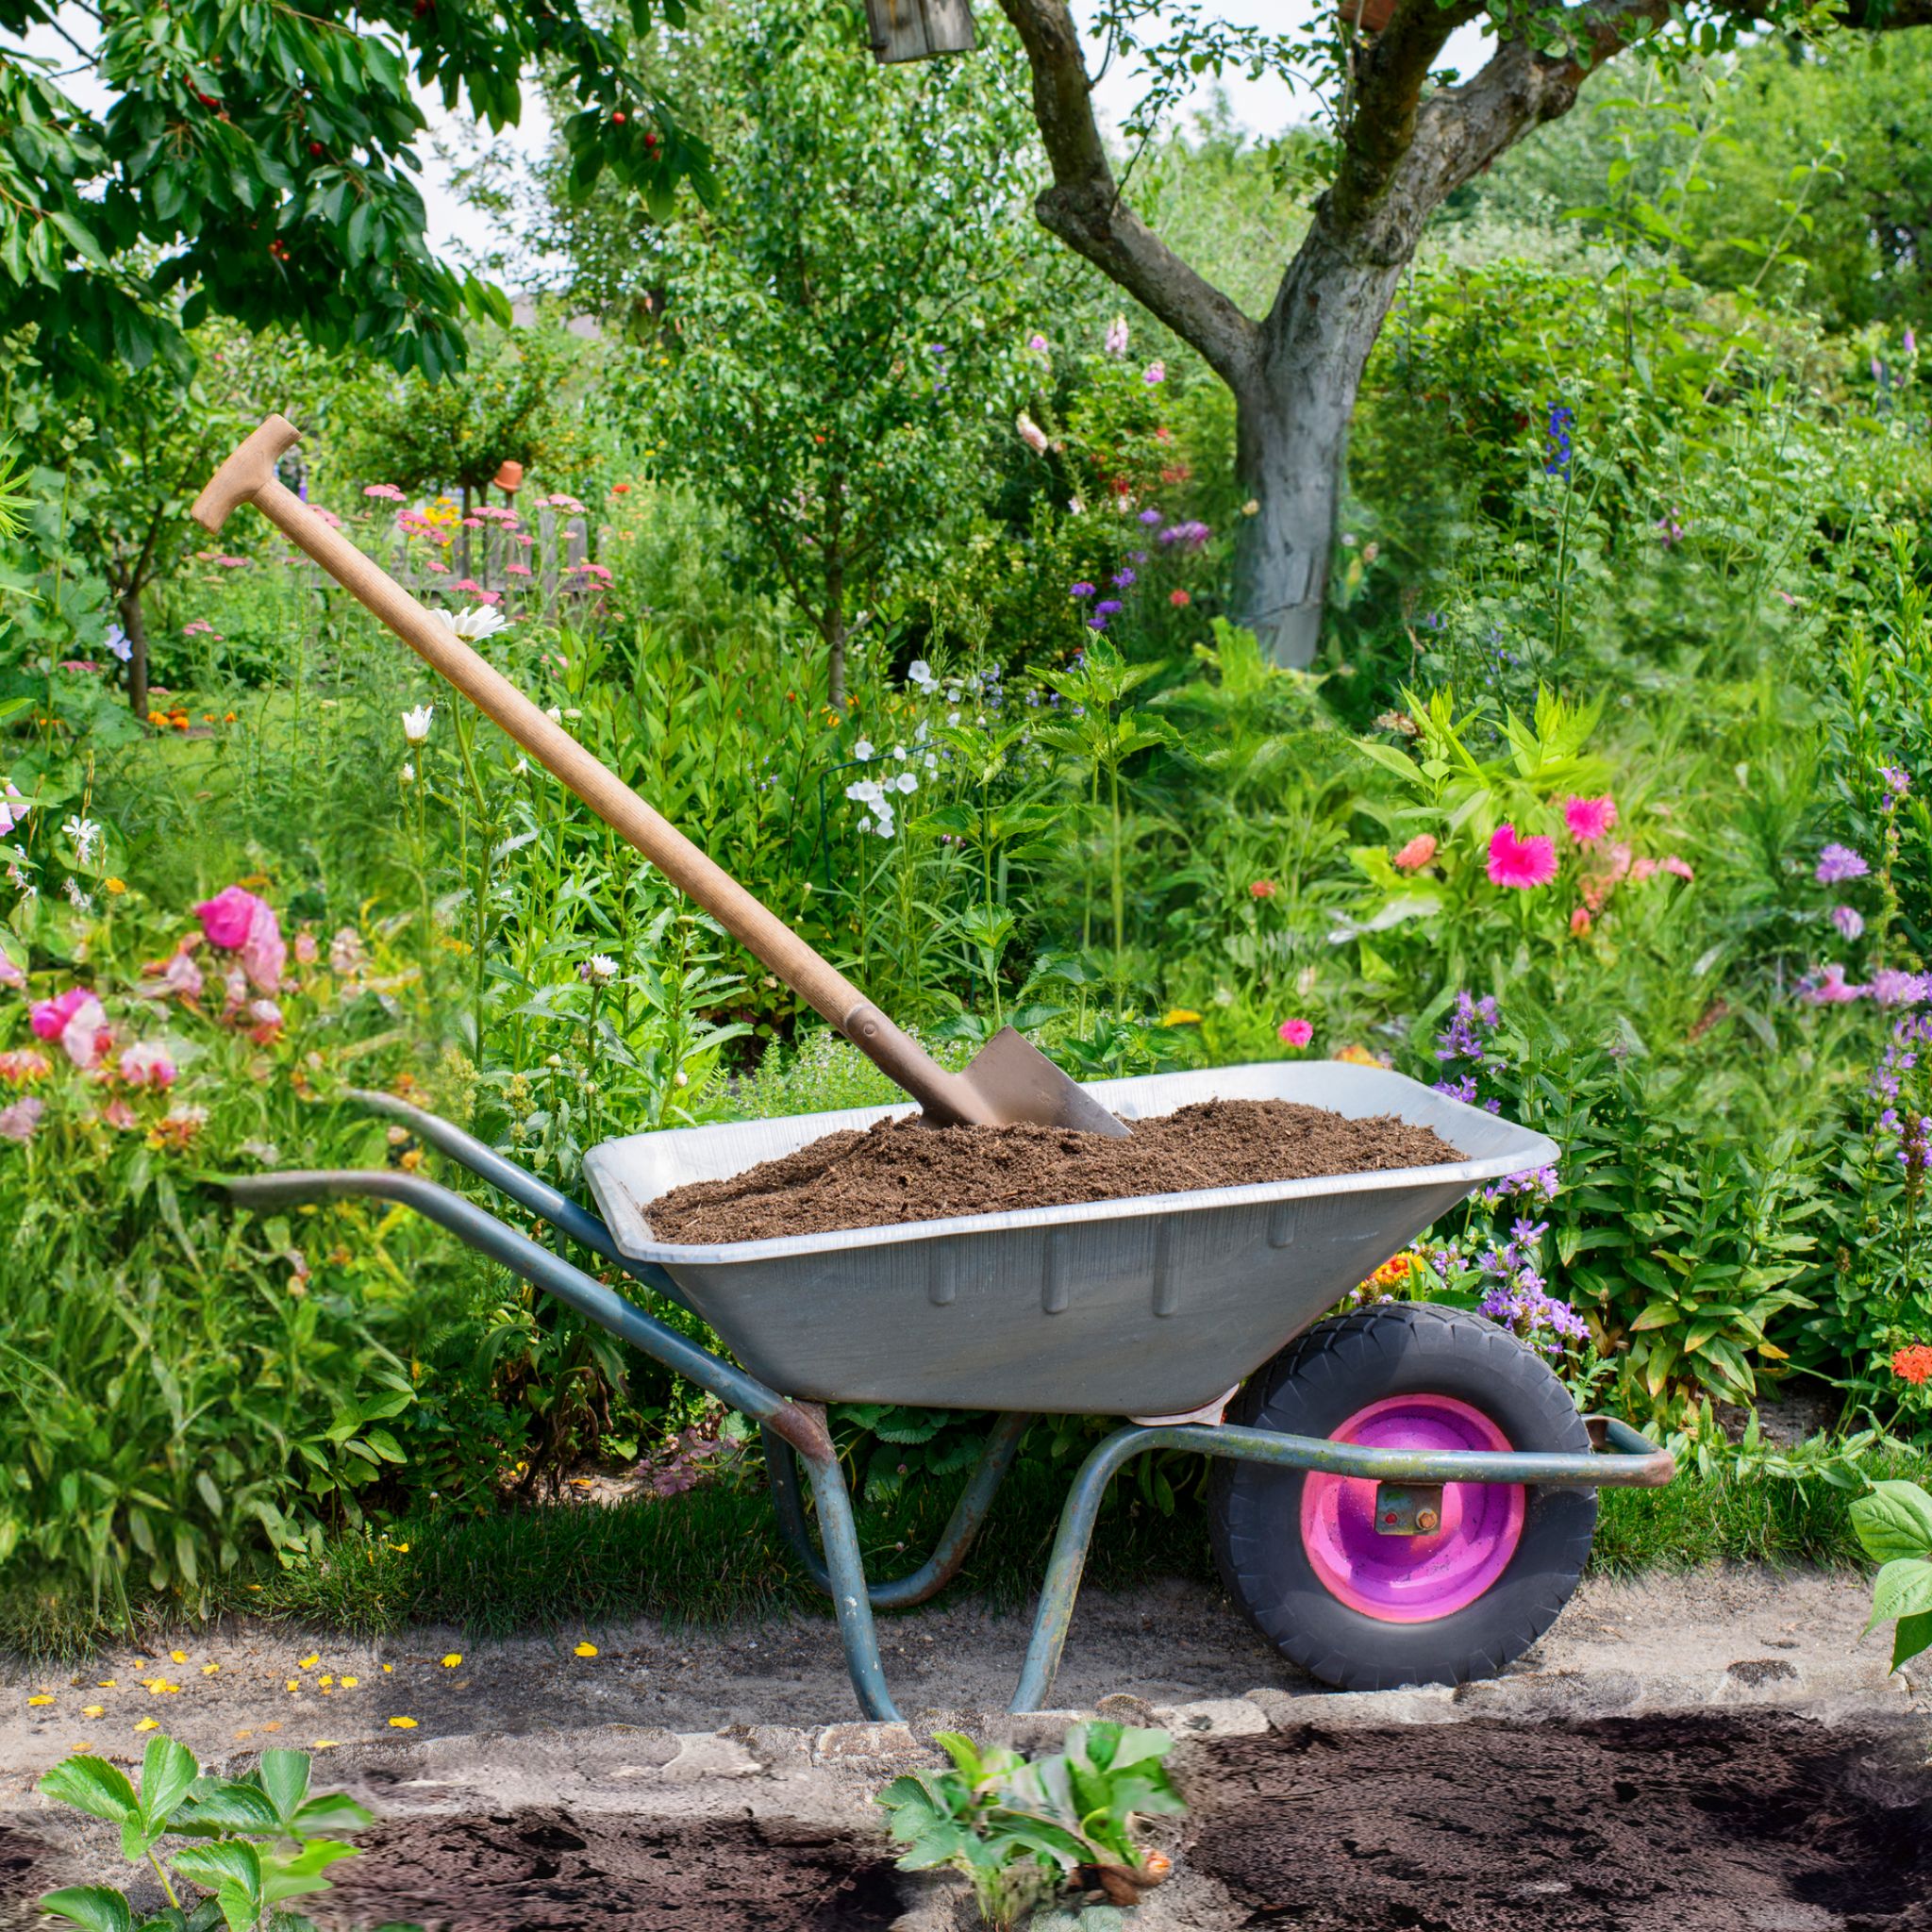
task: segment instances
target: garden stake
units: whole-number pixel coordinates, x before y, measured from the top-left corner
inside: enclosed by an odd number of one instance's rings
[[[276,527],[644,856],[920,1105],[926,1118],[941,1124],[1034,1124],[1125,1137],[1126,1126],[1008,1025],[1000,1029],[961,1074],[947,1073],[828,962],[463,641],[445,619],[429,611],[278,479],[275,463],[300,438],[292,424],[274,413],[225,460],[191,508],[196,521],[215,534],[237,505],[251,501]]]

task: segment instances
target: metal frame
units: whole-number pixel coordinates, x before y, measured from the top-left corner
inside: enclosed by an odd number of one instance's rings
[[[333,1199],[374,1197],[405,1204],[760,1424],[780,1530],[808,1574],[833,1600],[851,1682],[865,1716],[889,1721],[899,1717],[884,1678],[873,1614],[926,1602],[958,1574],[1034,1417],[1008,1412],[995,1418],[979,1461],[930,1557],[908,1575],[877,1586],[867,1582],[850,1495],[822,1407],[788,1397],[687,1338],[617,1291],[463,1196],[417,1174],[391,1170],[287,1171],[228,1179],[224,1183],[238,1205],[263,1209]],[[1049,1695],[1062,1655],[1101,1503],[1113,1474],[1135,1456],[1162,1448],[1397,1484],[1498,1482],[1560,1487],[1660,1487],[1675,1474],[1673,1457],[1618,1418],[1590,1417],[1592,1454],[1402,1453],[1223,1424],[1125,1424],[1100,1442],[1081,1464],[1063,1507],[1019,1683],[1009,1708],[1016,1714],[1037,1709]],[[659,1267],[625,1260],[606,1224],[573,1200],[461,1130],[390,1095],[358,1092],[350,1097],[385,1115],[575,1241],[682,1307],[675,1284]],[[816,1514],[823,1558],[814,1548],[798,1475],[801,1457]]]

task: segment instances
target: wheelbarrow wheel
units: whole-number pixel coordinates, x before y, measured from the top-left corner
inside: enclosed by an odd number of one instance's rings
[[[1378,1532],[1374,1482],[1246,1462],[1216,1460],[1212,1484],[1211,1537],[1223,1580],[1260,1632],[1287,1657],[1324,1682],[1348,1690],[1467,1681],[1498,1674],[1548,1629],[1575,1588],[1590,1553],[1598,1507],[1596,1490],[1468,1484],[1445,1485],[1438,1531],[1411,1537]],[[1588,1453],[1591,1437],[1570,1396],[1545,1361],[1507,1332],[1475,1314],[1427,1304],[1382,1304],[1324,1322],[1293,1341],[1245,1385],[1226,1419],[1250,1427],[1390,1448]]]

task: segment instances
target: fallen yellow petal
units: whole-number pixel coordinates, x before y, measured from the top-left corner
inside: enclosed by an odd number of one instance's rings
[[[297,1693],[302,1689],[300,1679],[291,1678],[287,1680],[285,1688],[289,1693]]]
[[[91,1719],[98,1719],[105,1715],[105,1707],[99,1705],[92,1705],[84,1707],[83,1714]]]
[[[333,1684],[334,1678],[331,1674],[324,1674],[318,1680],[320,1686],[325,1689]]]
[[[585,1641],[575,1647],[575,1654],[580,1657],[594,1657],[599,1654],[596,1646]]]
[[[278,1732],[283,1726],[280,1721],[270,1721],[263,1724],[259,1728],[265,1732]]]
[[[417,1727],[417,1721],[413,1718],[403,1716],[393,1716],[388,1719],[388,1723],[391,1727],[405,1729]]]
[[[252,1728],[242,1728],[233,1733],[234,1739],[239,1741],[243,1740],[254,1735]]]
[[[106,1689],[119,1689],[117,1680],[108,1679],[97,1681],[97,1688]]]
[[[39,1707],[51,1706],[55,1701],[54,1695],[48,1693],[41,1692],[29,1696],[27,1702],[30,1707]]]
[[[319,1654],[313,1654],[298,1661],[297,1669],[309,1670],[315,1668],[320,1662]]]
[[[158,1720],[148,1717],[138,1721],[133,1727],[137,1732],[144,1732],[158,1727]]]
[[[310,1748],[316,1751],[338,1748],[338,1740],[323,1739],[313,1740]]]
[[[205,1676],[210,1676],[218,1673],[221,1667],[218,1663],[209,1662],[202,1667],[201,1674]]]
[[[458,1653],[451,1653],[443,1656],[441,1660],[444,1669],[459,1667],[463,1660],[461,1654]]]
[[[393,1669],[392,1664],[386,1662],[381,1666],[384,1673],[391,1673]]]
[[[360,1680],[357,1677],[352,1675],[344,1675],[339,1681],[341,1688],[349,1689],[357,1688]]]

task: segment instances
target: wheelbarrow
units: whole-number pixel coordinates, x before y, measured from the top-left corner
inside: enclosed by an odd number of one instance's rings
[[[1477,1187],[1555,1162],[1546,1138],[1382,1069],[1329,1062],[1270,1064],[1092,1082],[1093,1096],[1126,1121],[1212,1098],[1275,1099],[1433,1126],[1464,1158],[1441,1164],[707,1246],[664,1242],[650,1225],[652,1202],[682,1183],[727,1176],[831,1134],[911,1109],[882,1108],[658,1131],[602,1142],[583,1163],[601,1217],[449,1123],[384,1094],[356,1096],[642,1288],[622,1294],[461,1194],[417,1174],[388,1170],[274,1173],[228,1180],[233,1199],[258,1209],[359,1195],[406,1204],[759,1424],[779,1524],[800,1561],[833,1600],[853,1688],[867,1717],[893,1720],[873,1616],[924,1602],[956,1576],[1034,1417],[1092,1413],[1126,1418],[1080,1465],[1064,1506],[1011,1710],[1037,1710],[1052,1690],[1104,1491],[1125,1462],[1156,1449],[1186,1449],[1214,1459],[1209,1532],[1225,1587],[1268,1641],[1318,1679],[1346,1690],[1467,1680],[1497,1674],[1549,1628],[1578,1581],[1591,1544],[1599,1487],[1667,1485],[1674,1458],[1619,1418],[1582,1416],[1542,1357],[1479,1315],[1430,1305],[1382,1301],[1321,1321],[1382,1263]],[[869,1583],[824,1405],[844,1400],[997,1411],[979,1459],[930,1558],[893,1582]],[[647,1310],[653,1294],[701,1317],[737,1359],[708,1350]],[[798,1474],[802,1462],[824,1554],[814,1547]]]

